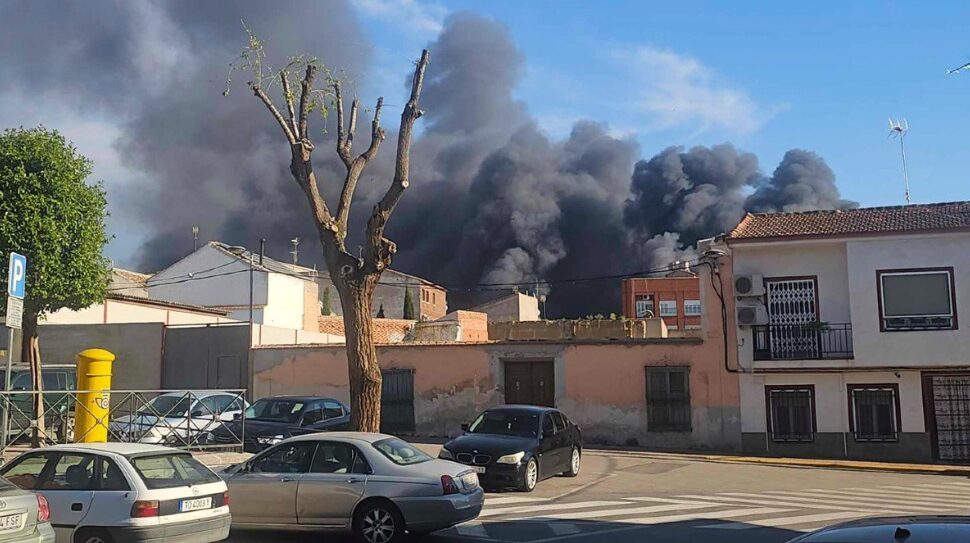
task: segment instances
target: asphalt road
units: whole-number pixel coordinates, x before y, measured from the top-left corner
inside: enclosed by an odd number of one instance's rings
[[[706,462],[679,455],[628,453],[587,453],[581,475],[574,479],[559,478],[543,481],[534,493],[490,493],[486,498],[486,507],[478,520],[419,539],[431,543],[481,542],[536,543],[567,541],[578,543],[615,543],[657,541],[676,543],[702,540],[706,543],[782,543],[808,530],[847,520],[870,516],[929,514],[970,514],[970,479],[955,476],[921,475]],[[319,535],[261,532],[233,532],[230,541],[241,543],[271,542],[304,543],[321,541]],[[327,540],[341,543],[353,541],[348,537],[328,536]]]

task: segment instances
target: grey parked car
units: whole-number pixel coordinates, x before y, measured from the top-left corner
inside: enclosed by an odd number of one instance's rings
[[[483,505],[484,495],[475,472],[466,466],[433,458],[402,440],[388,435],[374,433],[333,432],[304,435],[286,440],[266,450],[244,463],[226,469],[222,474],[229,487],[234,527],[352,532],[363,543],[394,543],[401,540],[405,533],[420,534],[446,528],[478,517]]]
[[[5,479],[0,478],[0,542],[7,543],[53,543],[55,539],[55,533],[50,523],[50,508],[46,499],[42,496],[21,489]]]
[[[789,543],[946,543],[962,543],[970,541],[970,516],[914,516],[912,517],[888,517],[859,519],[827,527],[792,539]]]

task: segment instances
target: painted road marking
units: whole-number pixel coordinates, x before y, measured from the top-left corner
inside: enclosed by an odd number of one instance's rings
[[[490,537],[481,521],[472,521],[457,525],[454,528],[460,535],[470,537],[489,539]]]
[[[838,512],[834,513],[807,515],[762,519],[724,524],[714,524],[699,526],[699,528],[740,530],[757,528],[762,527],[774,527],[816,523],[860,517],[857,512]]]
[[[513,496],[509,497],[493,497],[486,494],[485,501],[485,507],[492,505],[501,505],[523,503],[539,503],[549,501],[549,498],[529,497],[517,497]]]
[[[614,509],[603,511],[589,511],[544,515],[540,518],[543,520],[554,519],[578,520],[622,516],[648,514],[658,512],[674,511],[695,509],[714,508],[723,506],[724,504],[702,502],[695,502],[693,503],[682,503],[663,505],[644,507],[638,507],[622,509]],[[509,519],[514,521],[529,520],[533,520],[528,518]]]
[[[586,502],[576,502],[561,504],[551,504],[531,506],[501,508],[483,511],[479,516],[480,518],[493,516],[547,511],[577,509],[589,509],[599,507],[629,505],[629,502],[619,501],[588,501]]]
[[[870,502],[894,505],[899,504],[918,510],[935,511],[941,508],[960,508],[954,507],[954,502],[909,496],[903,499],[899,496],[887,496],[879,497],[842,492],[819,490],[806,490],[797,492],[789,491],[769,491],[770,494],[774,494],[812,498],[818,497],[827,499],[831,501],[836,500],[840,501],[845,500],[853,502]]]
[[[710,496],[702,496],[690,495],[686,497],[711,501],[718,501],[737,502],[771,506],[792,507],[798,507],[806,509],[822,509],[826,510],[839,509],[845,509],[851,504],[844,500],[838,503],[827,505],[835,500],[829,500],[824,503],[813,503],[808,500],[791,499],[781,500],[774,496],[768,496],[757,494],[752,494],[752,498],[744,497],[744,493],[739,493],[739,497],[721,494]],[[853,510],[864,513],[871,511],[904,514],[911,511],[872,505],[865,505],[861,506],[852,506]]]

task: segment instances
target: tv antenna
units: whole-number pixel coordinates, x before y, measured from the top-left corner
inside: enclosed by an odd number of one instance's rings
[[[909,129],[908,122],[904,117],[901,121],[889,118],[889,137],[898,138],[900,142],[900,147],[901,153],[903,174],[905,185],[905,199],[907,205],[911,204],[909,181],[906,163],[906,159],[904,143],[904,138]]]
[[[289,241],[294,249],[290,253],[293,258],[293,263],[294,265],[298,264],[298,253],[299,255],[298,248],[301,240],[298,236]]]

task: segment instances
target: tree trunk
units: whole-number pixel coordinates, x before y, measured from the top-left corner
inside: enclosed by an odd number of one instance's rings
[[[371,310],[372,298],[378,275],[367,275],[363,279],[341,280],[336,281],[343,310],[343,316],[347,353],[351,409],[351,430],[364,432],[380,432],[382,379],[374,343]]]
[[[23,332],[21,361],[28,363],[31,373],[32,390],[37,391],[32,397],[33,426],[31,436],[33,448],[41,446],[45,440],[46,432],[44,420],[44,411],[42,365],[40,352],[38,330],[38,315],[34,312],[25,312],[23,320]]]

